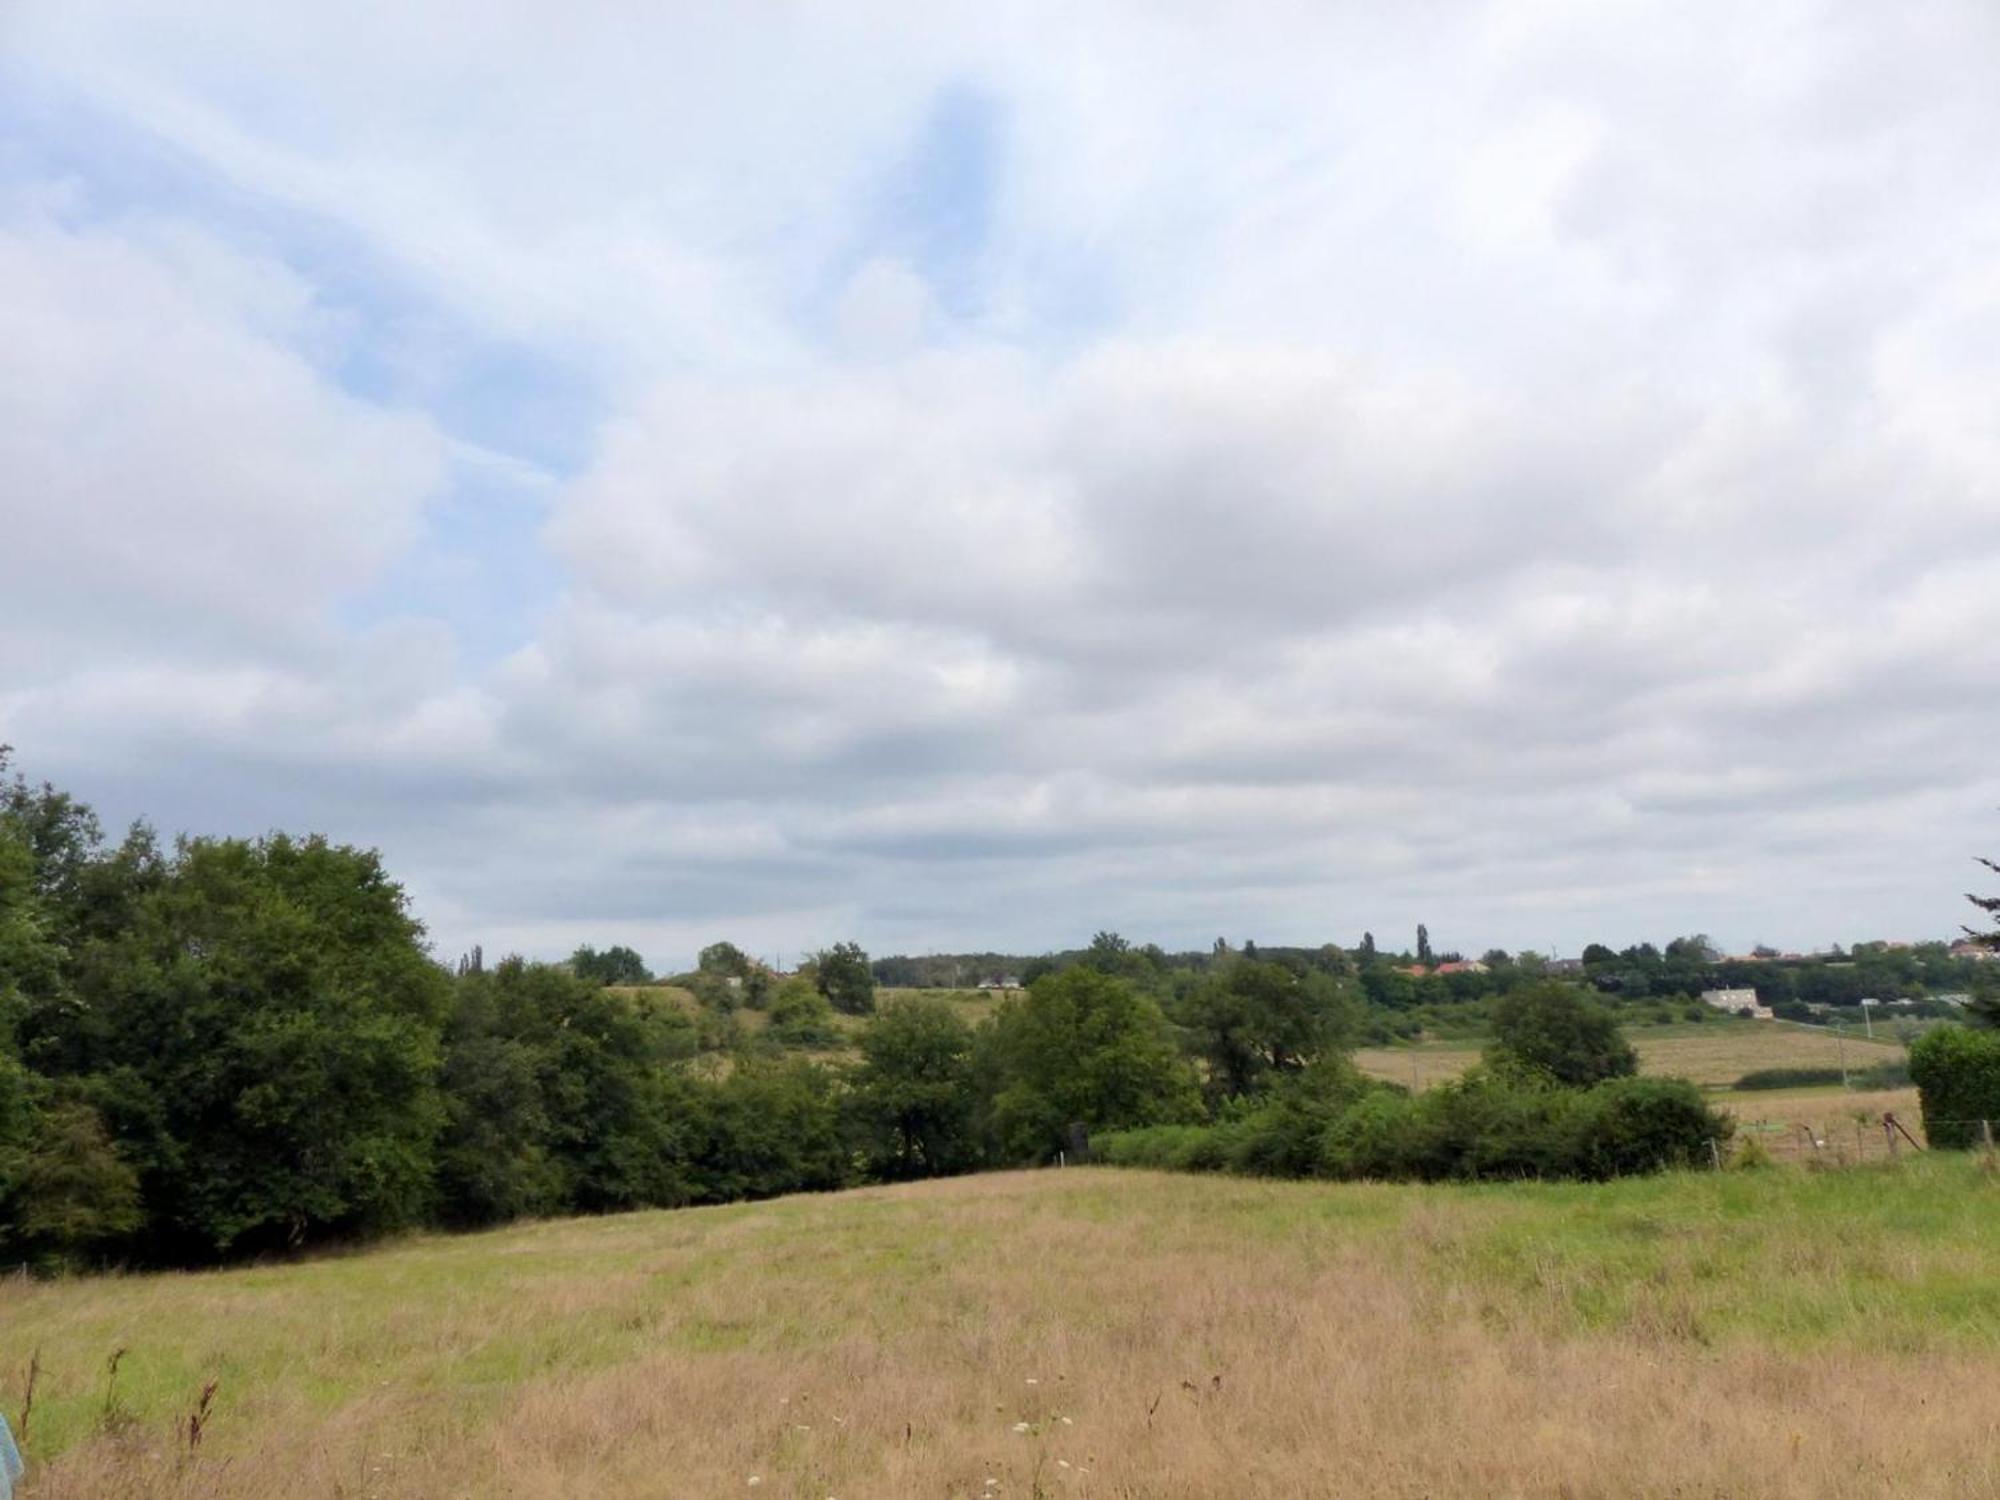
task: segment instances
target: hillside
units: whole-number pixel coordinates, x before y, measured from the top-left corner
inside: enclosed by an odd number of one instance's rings
[[[39,1353],[26,1500],[221,1496],[872,1496],[1614,1495],[1947,1496],[2000,1490],[1990,1393],[2000,1372],[2000,1197],[1972,1162],[1925,1158],[1888,1172],[1688,1174],[1595,1187],[1420,1188],[1261,1182],[1087,1170],[1003,1174],[738,1206],[543,1223],[277,1267],[0,1286],[0,1398],[18,1412],[28,1359]],[[191,1462],[176,1426],[208,1378],[221,1382],[205,1439]]]

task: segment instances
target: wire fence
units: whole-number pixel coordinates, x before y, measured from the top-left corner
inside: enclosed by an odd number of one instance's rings
[[[1740,1152],[1752,1143],[1773,1161],[1826,1167],[1892,1163],[1929,1149],[1922,1122],[1893,1112],[1858,1108],[1847,1112],[1818,1113],[1809,1118],[1787,1118],[1781,1111],[1759,1119],[1738,1117],[1734,1139],[1728,1152]],[[1932,1122],[1972,1128],[1974,1142],[1989,1156],[1995,1153],[1996,1122],[1984,1120]]]

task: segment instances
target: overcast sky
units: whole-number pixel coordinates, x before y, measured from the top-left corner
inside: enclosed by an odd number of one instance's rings
[[[1729,948],[1952,933],[2000,817],[2000,7],[1966,3],[800,5],[106,3],[17,0],[0,8],[0,731],[25,770],[170,832],[316,831],[381,848],[445,954],[627,942],[667,967],[718,935],[775,956],[851,935],[875,952],[1073,946],[1101,926],[1165,943],[1358,941],[1559,949],[1707,931]]]

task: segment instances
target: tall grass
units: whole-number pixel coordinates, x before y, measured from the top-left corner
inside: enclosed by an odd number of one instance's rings
[[[530,1225],[282,1267],[0,1286],[0,1395],[13,1410],[30,1353],[42,1351],[26,1500],[473,1496],[1046,1496],[1449,1495],[1932,1497],[2000,1494],[1990,1394],[2000,1373],[2000,1193],[1972,1161],[1916,1159],[1893,1171],[1674,1174],[1601,1186],[1385,1187],[1082,1170],[1008,1174],[741,1206]],[[120,1346],[117,1423],[103,1416],[106,1360]],[[191,1448],[185,1424],[208,1381],[220,1381]]]

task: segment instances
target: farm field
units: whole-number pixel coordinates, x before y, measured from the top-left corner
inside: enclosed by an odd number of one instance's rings
[[[1431,1187],[1285,1183],[1091,1169],[1002,1174],[737,1206],[545,1223],[462,1237],[427,1236],[355,1256],[221,1272],[0,1285],[0,1401],[17,1414],[29,1358],[40,1353],[25,1500],[188,1497],[784,1496],[788,1497],[1418,1495],[1933,1497],[2000,1493],[2000,1188],[1971,1160],[1925,1156],[1866,1171],[1675,1174],[1606,1185]],[[204,1441],[191,1459],[176,1426],[207,1379],[221,1382]]]
[[[1847,1037],[1844,1043],[1825,1031],[1781,1023],[1724,1020],[1702,1024],[1628,1029],[1627,1034],[1639,1054],[1641,1073],[1684,1077],[1706,1089],[1726,1088],[1747,1073],[1764,1068],[1837,1066],[1844,1055],[1849,1066],[1856,1069],[1902,1057],[1903,1049],[1893,1042]],[[1361,1069],[1385,1080],[1425,1088],[1455,1077],[1479,1059],[1481,1047],[1473,1041],[1361,1049],[1354,1057]]]

